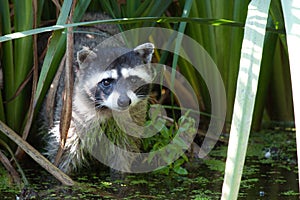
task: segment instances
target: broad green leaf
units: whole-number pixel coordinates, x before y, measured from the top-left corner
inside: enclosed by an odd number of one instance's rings
[[[188,173],[188,171],[184,168],[180,166],[176,167],[174,167],[173,170],[175,172],[178,174],[183,175],[187,175]]]

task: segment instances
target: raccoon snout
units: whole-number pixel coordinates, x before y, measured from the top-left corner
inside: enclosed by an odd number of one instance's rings
[[[119,97],[117,102],[118,106],[123,108],[127,107],[131,104],[131,100],[127,95],[123,95]]]

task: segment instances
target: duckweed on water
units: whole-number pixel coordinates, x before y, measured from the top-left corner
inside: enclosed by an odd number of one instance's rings
[[[216,199],[220,198],[223,180],[227,146],[223,143],[219,143],[206,160],[192,159],[193,163],[182,165],[189,173],[185,175],[181,175],[172,171],[167,175],[156,172],[144,174],[129,174],[124,181],[110,181],[109,170],[100,170],[93,168],[79,172],[80,176],[73,176],[74,180],[80,183],[79,186],[69,187],[62,187],[59,183],[38,167],[32,168],[32,163],[25,171],[31,184],[31,188],[36,191],[41,199],[131,199],[193,199],[197,200]],[[252,133],[249,142],[248,150],[240,189],[239,199],[298,199],[297,165],[295,147],[295,134],[291,132],[266,131],[262,133]],[[15,194],[20,194],[20,190],[5,184],[8,179],[4,175],[0,182],[0,196],[6,199],[15,199]],[[270,151],[270,157],[265,157],[266,151]]]

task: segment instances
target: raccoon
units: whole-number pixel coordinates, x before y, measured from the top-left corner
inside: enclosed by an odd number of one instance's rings
[[[93,42],[88,42],[80,37],[75,38],[76,64],[79,68],[76,70],[73,94],[72,113],[72,117],[67,139],[65,144],[63,154],[57,166],[66,173],[70,174],[89,162],[92,157],[96,155],[102,157],[110,155],[106,164],[113,168],[118,168],[121,164],[124,171],[130,171],[133,159],[127,160],[125,156],[110,156],[115,154],[115,148],[108,147],[107,142],[102,142],[105,138],[119,148],[129,152],[140,152],[140,138],[127,134],[115,119],[128,120],[123,116],[129,116],[136,125],[143,125],[146,119],[149,89],[151,83],[155,76],[155,70],[151,65],[152,56],[154,51],[154,45],[151,43],[145,43],[138,46],[133,49],[126,48],[119,39],[106,40],[109,34],[99,31],[104,35],[100,41],[97,37],[89,39]],[[45,154],[52,162],[54,162],[60,143],[60,123],[59,119],[62,108],[62,93],[63,81],[61,80],[59,85],[54,110],[54,125],[50,127],[45,140],[46,141]],[[43,130],[49,123],[50,119],[43,119],[46,126],[42,126]],[[42,116],[46,115],[44,110]],[[124,115],[124,113],[129,113],[129,115]],[[98,45],[95,44],[99,41]]]
[[[122,112],[129,112],[132,118],[135,123],[141,125],[145,122],[147,109],[147,97],[149,90],[148,84],[150,84],[156,74],[150,63],[154,49],[154,45],[150,43],[145,43],[131,50],[122,47],[102,48],[95,48],[92,50],[84,48],[77,53],[77,60],[79,65],[79,69],[76,73],[76,77],[74,85],[74,89],[72,109],[72,118],[70,127],[63,154],[59,163],[58,167],[66,173],[70,173],[85,163],[85,157],[93,151],[99,143],[105,133],[108,139],[120,148],[133,152],[139,152],[139,146],[140,142],[138,138],[126,134],[113,119],[119,116],[123,118]],[[59,121],[56,121],[49,132],[46,153],[50,160],[54,161],[60,143]],[[115,166],[120,164],[124,165],[124,159],[121,164],[119,159],[110,161],[110,165]],[[112,154],[113,152],[102,152],[106,150],[113,151],[105,147],[101,147],[101,156],[105,156],[106,153]],[[129,170],[131,163],[127,163],[126,170]]]

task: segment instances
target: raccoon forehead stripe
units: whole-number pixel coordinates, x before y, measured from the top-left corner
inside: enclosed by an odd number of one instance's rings
[[[104,79],[110,78],[115,79],[119,78],[118,77],[118,74],[116,69],[111,70],[107,71],[106,71],[101,74],[100,77],[100,81]]]
[[[112,79],[116,79],[118,78],[118,74],[116,69],[112,69],[114,70],[110,70],[102,72],[98,73],[100,72],[93,73],[95,74],[90,74],[88,78],[86,79],[85,84],[86,85],[89,87],[92,85],[95,85],[105,79],[111,78]]]
[[[122,76],[126,79],[127,78],[131,76],[136,76],[140,78],[146,82],[149,83],[152,81],[152,78],[149,72],[142,67],[136,67],[134,68],[127,68],[129,69],[123,68],[121,71]]]

